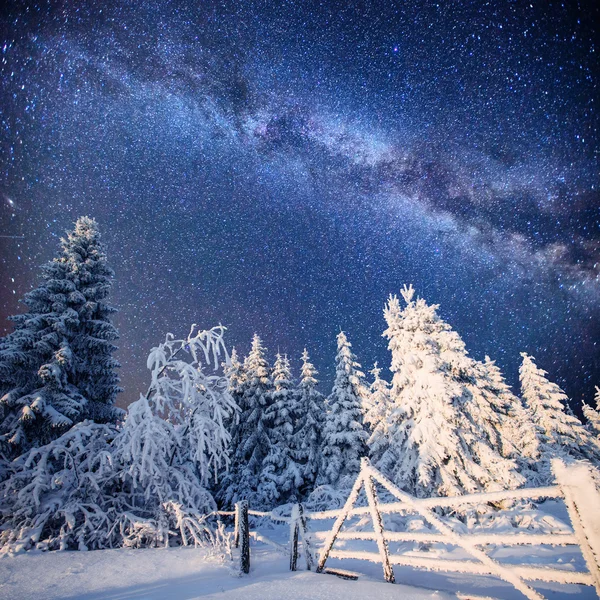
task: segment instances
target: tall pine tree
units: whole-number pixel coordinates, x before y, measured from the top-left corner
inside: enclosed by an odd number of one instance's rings
[[[569,456],[578,459],[600,460],[600,444],[584,427],[578,418],[566,411],[567,396],[559,386],[546,378],[547,372],[537,367],[533,357],[522,352],[523,360],[519,371],[523,398],[531,413],[542,452],[541,466],[545,469],[546,477],[550,477],[550,459],[554,456]]]
[[[318,372],[310,361],[308,353],[305,348],[302,357],[301,378],[298,391],[298,415],[297,432],[294,438],[296,455],[302,466],[303,474],[303,484],[300,495],[306,495],[314,488],[318,475],[320,466],[322,446],[322,430],[325,413],[324,397],[317,389],[318,382],[316,378]]]
[[[228,380],[229,384],[229,392],[237,401],[242,392],[242,388],[245,377],[243,366],[238,357],[236,348],[234,347],[231,353],[229,363],[223,364],[224,373]]]
[[[496,409],[503,417],[500,423],[501,449],[503,456],[517,459],[521,465],[532,465],[539,457],[539,444],[529,411],[524,407],[520,399],[512,393],[499,368],[487,355],[482,365],[484,376],[485,387],[492,394],[491,399]]]
[[[288,357],[277,354],[272,375],[274,389],[272,393],[272,401],[265,412],[265,418],[269,425],[271,445],[268,453],[264,460],[259,491],[263,503],[270,507],[288,502],[294,502],[299,500],[299,491],[303,482],[303,469],[296,459],[294,449],[295,419],[298,409],[296,405],[297,397],[293,388],[293,382]]]
[[[341,487],[351,486],[360,469],[360,459],[367,454],[366,444],[368,436],[363,424],[362,401],[365,394],[364,375],[360,370],[360,366],[351,350],[351,346],[344,332],[340,332],[337,337],[336,373],[332,392],[327,400],[328,410],[323,435],[322,465],[320,477],[322,482]]]
[[[363,405],[364,421],[370,432],[374,432],[380,422],[387,417],[389,410],[389,385],[387,381],[381,379],[380,374],[382,369],[378,368],[376,361],[373,368],[370,372],[374,378],[367,394]]]
[[[268,455],[271,445],[270,433],[266,413],[271,402],[273,387],[268,363],[265,357],[265,349],[258,335],[254,335],[250,352],[244,361],[243,369],[244,375],[238,385],[237,399],[240,408],[239,421],[233,424],[231,434],[231,442],[232,456],[230,470],[223,479],[218,495],[219,501],[225,506],[230,507],[237,502],[245,499],[249,501],[251,506],[257,508],[268,508],[258,491],[264,459]]]
[[[25,295],[24,302],[29,312],[10,318],[15,324],[15,330],[0,342],[0,404],[2,411],[0,429],[1,439],[9,446],[9,454],[17,455],[32,447],[39,446],[56,438],[74,424],[88,417],[98,422],[114,422],[123,412],[113,406],[120,389],[116,370],[119,365],[112,355],[116,349],[113,343],[119,336],[110,319],[115,310],[107,303],[114,273],[108,265],[96,221],[82,216],[61,243],[61,254],[42,268],[42,284]]]
[[[391,396],[392,407],[384,428],[378,428],[372,438],[372,451],[375,464],[400,487],[419,497],[434,495],[451,495],[518,486],[525,481],[516,471],[514,462],[503,457],[481,419],[493,413],[485,396],[481,395],[473,362],[468,358],[462,340],[437,314],[437,305],[430,306],[422,299],[413,300],[414,291],[412,286],[401,291],[407,306],[402,310],[396,297],[391,297],[384,312],[388,327],[383,335],[388,338],[392,359],[391,369],[393,373]]]

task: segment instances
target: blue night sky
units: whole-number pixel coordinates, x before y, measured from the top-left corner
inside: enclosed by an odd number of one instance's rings
[[[272,356],[278,349],[291,355],[297,373],[301,351],[306,345],[327,390],[332,380],[336,332],[345,330],[364,369],[389,365],[382,310],[386,297],[410,282],[461,335],[474,358],[493,357],[515,386],[521,351],[531,353],[577,404],[600,384],[600,226],[598,100],[600,3],[498,0],[491,2],[251,2],[97,0],[93,2],[14,2],[4,7],[0,24],[0,333],[11,331],[7,316],[24,310],[17,300],[38,280],[40,265],[57,254],[58,239],[80,214],[97,218],[116,278],[112,300],[117,309],[124,406],[147,388],[146,355],[170,331],[183,337],[193,322],[207,328],[222,322],[228,327],[228,342],[245,355],[254,331],[261,335]]]

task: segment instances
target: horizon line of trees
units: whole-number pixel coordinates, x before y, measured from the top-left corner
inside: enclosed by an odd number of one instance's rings
[[[15,330],[0,340],[0,544],[11,551],[33,548],[95,548],[200,543],[217,539],[207,514],[246,498],[253,508],[269,510],[280,504],[303,501],[313,506],[332,507],[353,484],[363,455],[396,484],[415,496],[454,495],[550,483],[550,461],[556,456],[600,466],[600,391],[597,387],[596,407],[584,406],[586,426],[569,409],[566,394],[523,352],[520,371],[521,397],[513,394],[493,360],[478,361],[469,356],[463,340],[411,286],[388,298],[384,312],[392,378],[387,382],[376,363],[368,383],[345,332],[338,333],[335,379],[327,397],[318,390],[318,374],[305,348],[298,382],[294,380],[287,355],[278,353],[271,367],[260,337],[256,335],[244,360],[226,350],[223,327],[198,332],[193,326],[186,339],[177,340],[170,335],[150,353],[151,386],[125,413],[113,405],[120,388],[113,355],[118,334],[110,320],[115,311],[107,302],[114,274],[108,265],[95,220],[82,216],[61,244],[61,254],[43,268],[41,284],[24,297],[28,312],[14,318]]]
[[[535,363],[534,358],[523,352],[520,370],[521,397],[513,394],[496,364],[487,355],[482,362],[470,357],[460,336],[437,315],[437,306],[415,297],[413,287],[402,289],[404,308],[397,297],[391,295],[383,312],[388,326],[384,333],[391,353],[391,382],[384,380],[376,363],[372,371],[373,381],[367,382],[345,333],[338,334],[335,379],[331,393],[324,397],[317,389],[316,371],[304,350],[300,381],[294,382],[286,355],[277,354],[273,367],[269,366],[261,339],[255,334],[249,354],[241,362],[234,350],[229,368],[230,391],[241,409],[242,418],[232,429],[232,468],[218,490],[218,498],[227,506],[245,497],[257,508],[268,509],[279,503],[307,500],[316,489],[326,486],[348,488],[359,471],[360,456],[369,455],[373,464],[402,488],[417,496],[450,495],[547,484],[552,480],[551,459],[557,456],[600,464],[600,389],[596,394],[597,409],[585,404],[586,426],[569,409],[566,395]]]

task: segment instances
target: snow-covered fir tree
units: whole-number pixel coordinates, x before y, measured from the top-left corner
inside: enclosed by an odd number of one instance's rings
[[[10,462],[10,476],[0,483],[0,553],[16,553],[32,549],[42,550],[99,549],[123,545],[119,529],[113,527],[120,513],[128,512],[119,502],[115,493],[119,490],[114,481],[116,468],[111,444],[118,431],[113,425],[84,421],[75,425],[58,438],[43,446],[34,448]]]
[[[597,437],[600,437],[600,389],[597,385],[595,389],[596,390],[595,399],[596,407],[595,409],[591,406],[584,402],[583,407],[583,412],[587,422],[588,430]]]
[[[457,495],[485,490],[515,488],[525,481],[516,471],[516,463],[503,457],[489,438],[489,432],[479,419],[491,416],[489,402],[483,397],[474,397],[478,390],[472,362],[467,356],[462,339],[437,315],[437,305],[430,306],[422,299],[413,300],[414,288],[405,286],[401,293],[407,305],[402,311],[397,297],[391,296],[385,308],[384,315],[388,326],[385,332],[392,355],[391,370],[394,374],[390,394],[392,407],[384,428],[380,427],[373,433],[371,449],[375,465],[399,486],[419,497],[435,495]]]
[[[318,382],[316,378],[318,373],[311,361],[306,347],[302,355],[301,379],[298,388],[298,415],[297,432],[294,438],[294,446],[297,459],[301,463],[303,483],[300,495],[304,496],[312,490],[317,480],[321,459],[322,431],[325,414],[324,396],[317,389]]]
[[[0,341],[0,401],[1,411],[0,436],[8,445],[10,454],[16,455],[33,446],[40,446],[59,436],[75,423],[89,417],[98,422],[114,422],[123,412],[113,406],[120,388],[116,369],[119,365],[112,355],[116,348],[113,343],[119,337],[110,319],[115,310],[107,302],[114,274],[107,261],[96,222],[83,216],[76,222],[74,230],[61,240],[61,254],[43,267],[41,284],[25,295],[24,302],[29,312],[11,318],[15,324],[15,330]]]
[[[245,379],[245,376],[242,363],[239,360],[236,348],[234,347],[231,353],[229,363],[223,365],[224,367],[224,372],[229,382],[229,391],[235,399],[236,397],[242,393],[242,385]]]
[[[184,340],[175,340],[170,334],[164,343],[153,349],[148,360],[152,381],[149,392],[131,405],[122,429],[87,421],[77,424],[57,439],[42,447],[33,449],[11,463],[11,476],[0,484],[0,541],[7,552],[25,549],[86,549],[167,545],[172,541],[181,544],[204,544],[215,537],[206,515],[216,507],[207,485],[227,467],[229,456],[229,435],[222,423],[237,409],[227,389],[228,381],[222,375],[206,373],[207,368],[217,369],[219,359],[226,351],[223,342],[223,327],[208,331],[193,332]]]
[[[319,482],[341,487],[351,486],[360,470],[360,459],[367,454],[366,444],[368,436],[363,424],[362,399],[367,392],[364,382],[364,375],[360,369],[361,365],[357,362],[356,357],[351,350],[351,345],[344,332],[340,332],[337,337],[336,374],[332,392],[327,399],[327,414],[323,431],[322,454],[322,463]]]
[[[239,359],[235,346],[231,352],[228,362],[222,364],[223,372],[228,382],[228,390],[230,394],[237,406],[241,406],[242,402],[243,388],[243,383],[245,380],[245,375],[243,365]],[[227,431],[231,432],[239,419],[239,415],[237,412],[231,416],[226,422]]]
[[[491,392],[490,400],[498,413],[504,416],[500,423],[501,448],[503,456],[518,459],[520,464],[531,464],[539,458],[539,444],[529,411],[524,407],[520,399],[513,394],[496,363],[486,356],[482,365],[485,375],[484,379],[486,388]]]
[[[546,378],[547,372],[539,368],[535,363],[534,358],[526,353],[520,353],[523,359],[519,372],[521,384],[522,397],[530,411],[535,425],[542,455],[542,463],[550,477],[549,460],[555,456],[570,456],[577,459],[589,459],[595,461],[600,460],[600,446],[598,442],[585,428],[578,418],[566,411],[567,396],[559,386]]]
[[[505,461],[496,464],[497,455],[506,456],[506,449],[510,444],[510,431],[508,425],[509,404],[506,395],[499,395],[490,377],[491,360],[484,364],[469,357],[464,341],[452,328],[446,325],[437,332],[437,340],[439,347],[441,360],[446,364],[450,377],[460,384],[462,389],[462,400],[458,414],[460,419],[466,418],[470,427],[485,441],[485,445],[480,447],[478,461],[480,465],[492,471],[504,471],[496,474],[507,481],[511,479],[510,471],[514,465]],[[499,371],[495,375],[501,378]],[[488,447],[493,451],[488,453]],[[486,465],[488,459],[490,464]]]
[[[271,402],[273,387],[269,366],[265,356],[265,349],[259,336],[254,334],[250,351],[243,364],[244,378],[240,383],[239,396],[240,415],[237,423],[233,425],[231,433],[232,443],[232,456],[230,470],[223,480],[217,496],[222,504],[229,507],[241,500],[248,500],[251,506],[258,508],[266,507],[264,500],[258,493],[264,458],[268,455],[271,446],[270,431],[265,413]]]
[[[267,455],[264,460],[258,492],[264,504],[271,507],[288,502],[295,502],[299,500],[299,491],[303,483],[303,468],[296,459],[294,450],[295,416],[298,412],[297,401],[297,395],[294,390],[288,357],[278,353],[273,368],[272,377],[274,388],[272,395],[272,401],[265,411],[265,418],[269,426],[271,444]]]
[[[370,372],[373,376],[373,381],[369,388],[369,392],[365,397],[363,404],[364,422],[370,432],[374,432],[380,422],[386,418],[389,412],[390,403],[389,390],[389,385],[387,381],[383,380],[380,376],[382,369],[378,368],[378,364],[376,361],[373,368]]]

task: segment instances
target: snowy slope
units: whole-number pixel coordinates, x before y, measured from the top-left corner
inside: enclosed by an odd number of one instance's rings
[[[56,600],[60,599],[95,600],[105,599],[190,600],[197,598],[232,600],[321,600],[362,600],[373,598],[380,600],[443,600],[457,597],[453,595],[401,585],[392,585],[362,577],[357,581],[346,581],[330,575],[320,575],[304,571],[293,573],[287,570],[287,559],[280,554],[264,550],[259,545],[253,548],[253,567],[250,576],[237,577],[229,566],[205,557],[203,550],[187,548],[77,552],[30,553],[0,559],[0,599],[5,600]]]
[[[482,599],[520,600],[524,597],[510,585],[495,577],[458,573],[433,572],[394,565],[397,584],[384,583],[381,564],[362,560],[329,558],[327,567],[353,571],[360,574],[358,581],[343,580],[334,576],[301,570],[292,574],[288,569],[289,560],[286,553],[260,542],[251,541],[251,573],[247,576],[238,576],[237,561],[219,561],[203,549],[187,548],[153,549],[122,549],[85,552],[29,552],[0,558],[0,600],[98,600],[102,599],[189,600],[196,598],[221,598],[225,600],[369,600]],[[496,559],[508,564],[550,566],[578,571],[585,570],[583,558],[577,547],[512,546],[489,548]],[[536,510],[519,509],[523,527],[533,533],[568,533],[566,511],[559,502],[551,500]],[[467,558],[463,551],[455,547],[438,544],[421,544],[390,542],[391,554],[401,552],[406,556],[442,560],[458,560]],[[550,600],[591,600],[597,597],[592,587],[535,582],[534,587]],[[259,519],[252,525],[264,536],[282,545],[286,544],[290,526]],[[514,532],[509,523],[511,510],[497,512],[492,523],[481,522],[472,529],[473,533],[494,531],[499,534],[504,532],[503,525]],[[362,551],[375,551],[374,542],[347,538],[336,541],[336,549],[358,554]],[[330,520],[310,522],[315,546],[334,523]],[[363,532],[367,520],[359,515],[343,529],[350,532]],[[426,532],[413,519],[408,529]],[[394,522],[388,520],[386,530],[395,531]],[[302,556],[298,562],[300,570],[305,567]]]
[[[15,556],[6,556],[0,559],[0,600],[119,600],[192,600],[196,598],[234,600],[437,600],[490,598],[516,600],[522,598],[519,592],[495,578],[456,574],[430,573],[404,567],[395,567],[396,580],[403,583],[391,585],[383,581],[380,565],[355,560],[329,561],[328,566],[357,571],[361,575],[357,581],[342,580],[334,576],[305,571],[289,572],[286,556],[259,543],[252,545],[252,569],[250,575],[238,577],[231,563],[222,563],[206,555],[205,550],[190,548],[128,550],[124,549],[83,552],[69,552],[27,553]],[[552,600],[566,599],[591,600],[596,597],[592,588],[547,584],[539,590]]]

